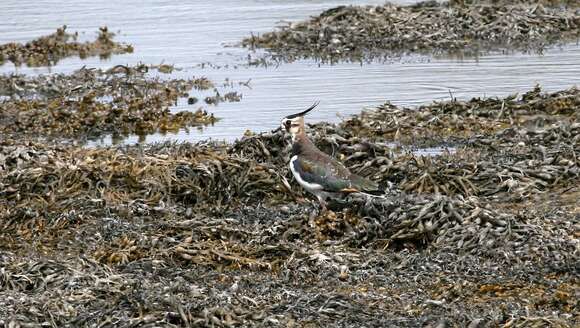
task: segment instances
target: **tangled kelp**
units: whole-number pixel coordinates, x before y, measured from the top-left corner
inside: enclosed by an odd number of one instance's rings
[[[119,65],[107,70],[83,68],[68,75],[62,74],[44,75],[33,77],[14,75],[0,77],[0,96],[5,96],[0,101],[0,129],[4,134],[23,135],[37,135],[62,138],[73,137],[95,137],[110,133],[121,136],[131,134],[143,135],[155,132],[176,131],[181,128],[211,124],[217,121],[217,117],[200,107],[196,112],[186,111],[174,113],[168,108],[175,104],[179,98],[188,98],[190,89],[203,90],[213,89],[218,92],[211,81],[204,77],[186,80],[182,79],[171,79],[165,80],[148,75],[148,67],[144,65],[129,67]]]
[[[347,140],[351,134],[375,140],[371,151],[351,153],[346,153],[347,158],[360,157],[369,159],[366,163],[354,166],[370,175],[375,174],[376,179],[387,178],[392,182],[399,182],[404,190],[418,192],[488,196],[509,191],[509,198],[526,193],[535,193],[543,191],[550,185],[559,185],[578,177],[577,159],[580,98],[576,88],[545,95],[537,88],[519,97],[513,96],[502,99],[473,99],[469,101],[452,101],[424,106],[416,110],[400,108],[387,104],[346,120],[340,124],[335,131],[343,136],[337,139]],[[393,159],[388,157],[389,148],[380,142],[395,141],[401,144],[427,145],[451,143],[469,145],[453,154],[430,158],[407,155]],[[350,149],[344,145],[337,149]]]
[[[342,59],[359,60],[376,57],[397,56],[408,53],[415,53],[476,55],[480,53],[495,50],[503,50],[542,51],[546,46],[569,40],[577,40],[580,34],[580,17],[574,8],[562,7],[544,7],[540,5],[481,3],[466,5],[449,5],[431,1],[409,6],[403,6],[388,4],[381,6],[342,6],[330,9],[307,21],[292,23],[275,31],[243,39],[242,45],[253,48],[267,48],[277,59],[290,60],[306,57],[310,57],[333,61]]]
[[[580,228],[580,138],[578,89],[546,94],[535,88],[521,97],[436,103],[418,109],[417,113],[387,105],[335,124],[312,125],[308,131],[318,146],[339,157],[353,170],[381,183],[388,191],[381,197],[352,196],[329,204],[335,211],[320,214],[302,200],[307,196],[293,184],[287,168],[288,138],[280,130],[245,137],[233,144],[189,143],[91,149],[21,140],[0,140],[0,321],[5,325],[43,324],[85,326],[95,323],[125,326],[264,326],[334,325],[347,327],[382,326],[534,326],[572,327],[578,325],[578,240]],[[431,158],[392,148],[394,140],[405,146],[411,140],[435,138],[456,147],[456,151]],[[464,118],[467,126],[451,125],[446,129],[435,122]]]
[[[580,5],[577,1],[573,0],[452,0],[448,2],[452,6],[461,6],[477,4],[484,4],[507,5],[533,5],[551,7],[564,7],[575,8]]]
[[[359,137],[374,138],[378,137],[403,143],[416,143],[422,140],[430,139],[439,145],[450,137],[459,138],[466,138],[477,135],[488,135],[515,125],[528,125],[540,133],[542,127],[557,123],[568,124],[579,121],[580,93],[576,87],[551,94],[543,94],[538,85],[534,89],[520,96],[512,95],[505,98],[474,98],[469,101],[459,101],[455,100],[435,103],[417,108],[400,108],[387,103],[374,110],[357,115],[342,122],[340,127]]]
[[[63,26],[54,33],[23,44],[17,43],[9,43],[0,45],[0,66],[7,60],[18,66],[25,64],[29,66],[49,66],[54,65],[60,60],[67,57],[78,56],[83,59],[92,56],[99,56],[104,59],[109,57],[114,54],[133,53],[133,46],[115,42],[113,40],[115,34],[109,31],[107,27],[100,27],[99,34],[94,41],[81,43],[77,41],[78,33],[73,34],[66,32],[66,26]]]

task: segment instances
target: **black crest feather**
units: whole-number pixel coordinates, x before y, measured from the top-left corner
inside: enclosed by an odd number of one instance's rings
[[[299,113],[294,114],[286,116],[285,118],[288,119],[292,119],[297,117],[304,116],[305,115],[319,105],[319,101],[317,101],[311,106],[307,109]]]

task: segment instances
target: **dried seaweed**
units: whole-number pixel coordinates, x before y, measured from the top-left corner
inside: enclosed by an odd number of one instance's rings
[[[21,135],[38,135],[62,138],[96,137],[107,134],[122,136],[132,134],[143,135],[155,132],[169,132],[192,126],[201,126],[215,123],[218,119],[201,107],[194,111],[182,111],[174,114],[169,107],[175,104],[179,98],[187,98],[191,89],[205,90],[213,87],[213,83],[204,77],[186,80],[180,79],[164,80],[148,75],[148,66],[142,65],[131,67],[119,65],[107,70],[83,68],[69,75],[62,74],[44,75],[33,77],[14,75],[0,77],[0,96],[5,96],[0,102],[2,110],[0,114],[0,131],[6,134]]]
[[[324,61],[351,60],[358,61],[386,57],[393,57],[409,53],[426,53],[438,55],[474,55],[497,50],[543,51],[547,46],[577,39],[579,35],[580,16],[573,6],[544,6],[537,4],[489,1],[471,3],[460,1],[452,5],[430,1],[408,6],[388,4],[380,6],[342,6],[330,9],[306,21],[291,23],[275,31],[249,37],[242,41],[242,45],[252,48],[264,48],[270,51],[272,59],[289,61],[305,57],[316,58]],[[255,60],[255,64],[263,63],[263,59]]]
[[[67,26],[65,25],[52,34],[36,39],[25,44],[15,43],[9,43],[0,45],[0,66],[8,60],[17,66],[24,64],[31,66],[52,66],[62,59],[68,57],[77,56],[83,59],[92,56],[98,56],[104,59],[108,58],[114,54],[133,53],[133,46],[115,42],[113,40],[115,34],[109,31],[107,27],[103,27],[99,28],[99,34],[95,41],[82,43],[77,41],[78,36],[78,32],[73,34],[66,32]]]
[[[378,182],[388,190],[381,196],[352,195],[328,204],[334,210],[320,214],[301,189],[295,187],[287,167],[289,139],[279,130],[246,136],[233,143],[171,143],[91,149],[22,139],[2,139],[0,148],[0,326],[52,325],[57,326],[286,326],[326,325],[347,327],[398,326],[432,326],[576,327],[580,321],[578,268],[580,227],[580,137],[578,89],[543,94],[539,87],[519,97],[436,103],[412,111],[387,104],[336,124],[317,124],[309,127],[310,136],[319,147],[341,159],[352,170]],[[432,138],[456,149],[434,157],[419,156],[404,148],[413,142],[425,143]]]

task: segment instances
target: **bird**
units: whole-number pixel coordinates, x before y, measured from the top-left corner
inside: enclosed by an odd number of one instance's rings
[[[316,197],[321,207],[322,212],[327,212],[327,198],[339,198],[351,193],[364,193],[364,194],[381,192],[377,183],[361,176],[351,173],[341,162],[317,148],[315,144],[308,138],[305,129],[304,116],[318,106],[319,102],[315,102],[312,106],[301,112],[284,117],[281,121],[282,129],[291,135],[292,141],[292,145],[289,164],[289,167],[295,179],[303,188]]]

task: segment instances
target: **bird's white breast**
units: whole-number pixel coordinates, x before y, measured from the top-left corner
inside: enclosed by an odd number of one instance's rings
[[[301,186],[311,193],[317,194],[317,191],[321,191],[323,190],[323,186],[319,184],[306,182],[302,178],[296,170],[294,166],[294,162],[298,159],[298,155],[294,155],[291,159],[289,163],[289,167],[295,178]]]

